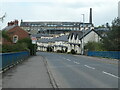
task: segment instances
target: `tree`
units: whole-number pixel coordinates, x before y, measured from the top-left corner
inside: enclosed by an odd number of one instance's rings
[[[95,41],[86,43],[85,48],[85,50],[92,51],[101,51],[105,50],[102,43],[100,42],[93,42]]]
[[[29,38],[25,38],[20,40],[16,43],[26,45],[26,50],[29,50],[30,51],[30,55],[35,55],[36,53],[37,46],[33,44],[32,45],[32,40]]]
[[[107,37],[104,37],[103,42],[105,48],[110,51],[117,51],[115,50],[120,51],[120,19],[119,18],[115,18],[112,22],[111,31],[110,29],[107,33]]]
[[[7,31],[3,30],[2,33],[2,38],[3,38],[11,42],[11,40],[8,34],[7,35]]]

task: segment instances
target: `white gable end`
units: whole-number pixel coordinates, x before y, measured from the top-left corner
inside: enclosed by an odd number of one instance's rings
[[[87,43],[89,41],[93,41],[97,42],[101,39],[96,32],[92,31],[84,37],[84,43]]]

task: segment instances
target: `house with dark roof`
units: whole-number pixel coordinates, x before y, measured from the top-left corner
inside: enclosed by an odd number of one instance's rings
[[[68,37],[68,51],[66,52],[71,52],[71,50],[73,50],[78,54],[83,54],[84,52],[84,48],[85,44],[89,42],[90,41],[92,41],[99,42],[101,38],[99,34],[93,29],[86,29],[88,30],[77,31],[71,32]]]
[[[65,52],[67,50],[68,46],[68,35],[64,35],[56,38],[54,38],[55,42],[54,48],[54,52],[61,51]]]
[[[57,52],[59,49],[60,51],[63,50],[65,51],[68,47],[68,35],[63,35],[59,37],[55,37],[51,39],[47,39],[43,38],[37,41],[38,50],[41,51],[47,51],[47,48],[50,47],[51,47],[52,51]]]

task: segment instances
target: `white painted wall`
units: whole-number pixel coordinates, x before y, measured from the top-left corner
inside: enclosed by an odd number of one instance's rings
[[[98,42],[101,38],[93,31],[92,30],[89,34],[84,37],[84,43],[87,43],[89,41],[93,41]],[[83,40],[83,39],[82,38],[82,40]]]

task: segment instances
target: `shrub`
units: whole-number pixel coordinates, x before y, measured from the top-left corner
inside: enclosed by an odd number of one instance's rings
[[[47,51],[50,52],[54,51],[53,50],[52,47],[47,47]]]
[[[71,54],[76,54],[75,50],[73,48],[71,51]]]
[[[85,48],[84,46],[85,50],[92,51],[101,51],[105,50],[102,43],[98,42],[88,42],[87,44],[86,42]]]
[[[28,51],[28,48],[26,48],[26,44],[24,43],[20,44],[16,44],[8,45],[3,45],[2,48],[2,53],[11,52],[15,52],[24,51]]]
[[[2,45],[2,51],[3,53],[12,52],[26,51],[29,51],[30,53],[30,55],[35,55],[36,54],[36,50],[37,46],[33,44],[32,43],[31,39],[29,38],[25,38],[20,40],[15,44],[6,45]]]
[[[62,50],[57,50],[58,53],[62,53]]]

